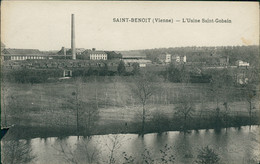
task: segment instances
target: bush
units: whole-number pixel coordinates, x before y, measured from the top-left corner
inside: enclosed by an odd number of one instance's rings
[[[218,155],[213,149],[209,148],[209,146],[205,146],[207,147],[204,147],[200,149],[198,154],[197,156],[197,160],[195,162],[199,164],[214,164],[218,163],[220,159]]]

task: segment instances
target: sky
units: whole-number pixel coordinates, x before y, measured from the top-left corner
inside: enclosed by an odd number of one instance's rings
[[[71,14],[74,13],[75,17],[75,22],[76,48],[95,48],[99,50],[126,50],[145,49],[175,47],[194,46],[227,46],[250,45],[259,45],[259,7],[257,2],[172,2],[168,1],[160,2],[152,1],[148,2],[128,1],[123,2],[107,1],[98,2],[90,1],[62,1],[1,1],[1,41],[5,44],[7,48],[16,48],[48,50],[58,50],[63,46],[70,49],[71,25]],[[167,23],[134,23],[130,22],[124,23],[113,22],[113,18],[165,18],[174,20],[181,20],[181,22]],[[183,23],[182,20],[187,18],[196,19],[229,19],[233,23]]]

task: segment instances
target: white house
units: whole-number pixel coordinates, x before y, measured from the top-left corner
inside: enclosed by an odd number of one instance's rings
[[[90,60],[107,60],[107,53],[106,53],[103,51],[88,51],[88,54],[86,55],[89,55]]]
[[[179,63],[186,63],[187,61],[186,62],[187,58],[186,55],[182,56],[178,55],[173,55],[172,58],[173,61]]]
[[[160,62],[165,63],[170,63],[171,61],[171,57],[172,55],[167,53],[163,53],[159,55],[158,58]]]

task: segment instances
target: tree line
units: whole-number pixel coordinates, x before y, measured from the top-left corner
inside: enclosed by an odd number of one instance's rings
[[[186,55],[187,57],[187,61],[190,62],[205,62],[209,65],[215,65],[219,63],[219,58],[222,57],[229,57],[229,61],[230,65],[235,65],[236,60],[242,60],[250,63],[250,65],[257,66],[259,66],[259,46],[230,46],[208,47],[199,47],[193,46],[195,47],[187,47],[165,48],[149,49],[141,50],[136,50],[135,53],[143,54],[143,55],[154,62],[158,62],[158,55],[166,52],[167,53],[174,55]]]

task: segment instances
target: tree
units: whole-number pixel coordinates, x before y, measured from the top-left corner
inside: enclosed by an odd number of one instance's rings
[[[137,97],[140,102],[141,102],[142,106],[142,136],[144,135],[145,125],[146,114],[146,110],[145,107],[148,99],[152,96],[154,89],[153,84],[152,86],[151,78],[150,76],[146,74],[141,74],[143,75],[136,76],[135,79],[134,83],[133,92]]]
[[[75,101],[76,115],[76,121],[77,135],[79,138],[79,106],[78,95],[79,89],[77,86],[76,91],[72,92],[72,95],[75,96]]]
[[[171,82],[176,82],[174,83],[178,82],[181,82],[181,73],[179,69],[172,63],[166,68],[166,79],[170,81]]]
[[[152,117],[151,121],[153,125],[153,127],[156,131],[157,132],[160,134],[162,132],[168,129],[170,121],[167,115],[160,110],[156,110],[152,115]]]
[[[183,64],[180,70],[180,80],[181,82],[186,84],[190,82],[190,74],[188,70],[187,69],[184,64]]]
[[[87,72],[87,75],[90,76],[94,74],[94,71],[92,67],[90,66]]]
[[[104,65],[101,70],[100,74],[101,76],[105,76],[108,75],[108,67],[107,63],[104,63]]]
[[[82,102],[82,108],[84,108],[85,114],[84,112],[84,117],[86,121],[86,130],[87,134],[90,134],[92,130],[92,129],[99,118],[99,114],[98,107],[97,108],[96,104],[90,103],[86,103]]]
[[[132,64],[133,70],[132,71],[133,75],[136,75],[140,73],[140,67],[139,63],[136,63],[136,62]]]
[[[250,69],[246,72],[248,79],[248,81],[246,83],[241,85],[242,87],[243,94],[245,97],[245,98],[249,105],[248,109],[249,117],[249,122],[251,128],[252,122],[252,112],[255,107],[253,106],[253,102],[256,97],[257,99],[258,93],[257,95],[257,90],[259,83],[259,73],[257,69],[255,68],[251,69]]]
[[[249,116],[249,123],[251,128],[252,122],[252,113],[253,109],[256,109],[253,106],[253,101],[257,95],[256,90],[256,86],[252,84],[245,84],[243,88],[246,100],[248,102],[249,106],[248,110]]]
[[[105,51],[107,54],[107,58],[108,60],[117,59],[121,59],[122,58],[122,54],[121,53],[117,53],[113,51]]]
[[[95,125],[99,118],[99,111],[97,106],[96,103],[86,102],[80,99],[82,98],[79,97],[79,93],[73,92],[75,98],[74,100],[70,99],[69,98],[66,104],[63,104],[63,109],[68,108],[66,109],[71,109],[76,115],[76,129],[78,137],[80,129],[85,128],[84,130],[85,134],[90,135],[92,132]]]
[[[83,88],[82,85],[83,81],[80,79],[76,81],[76,87],[75,89],[69,97],[67,102],[63,104],[62,103],[62,108],[71,110],[76,116],[75,121],[76,119],[76,128],[77,136],[79,136],[79,132],[80,128],[85,127],[85,132],[87,132],[87,134],[90,134],[93,129],[92,128],[95,124],[99,118],[99,115],[97,102],[90,102],[84,101],[85,97],[84,98],[85,94],[84,92],[81,92]]]
[[[59,152],[59,154],[65,162],[72,164],[87,163],[98,163],[99,151],[94,145],[95,144],[91,143],[91,138],[86,138],[79,140],[76,144],[76,149],[73,150],[72,146],[67,143],[68,142],[63,142],[61,141],[58,145],[54,145],[53,148]]]
[[[117,68],[118,73],[119,75],[123,75],[126,71],[125,65],[124,61],[121,60]]]
[[[221,73],[220,78],[218,80],[221,85],[221,90],[220,95],[222,98],[224,102],[223,105],[225,109],[224,118],[226,130],[227,130],[228,117],[229,109],[229,103],[231,100],[232,95],[232,91],[234,87],[233,79],[229,74],[228,70],[226,69],[224,69]]]
[[[213,149],[208,146],[207,146],[205,147],[204,147],[200,149],[199,148],[199,152],[197,156],[197,160],[195,162],[199,164],[214,164],[218,163],[220,159],[218,155]]]
[[[117,134],[115,135],[108,135],[107,138],[109,140],[106,140],[106,144],[105,145],[109,152],[108,159],[108,160],[104,161],[109,164],[114,164],[119,162],[116,162],[116,158],[115,157],[118,150],[122,145],[122,144],[124,141],[124,137],[121,136]]]
[[[223,84],[221,80],[222,80],[221,73],[219,71],[215,71],[211,74],[213,75],[211,80],[210,83],[210,87],[211,87],[210,89],[212,93],[212,98],[213,96],[216,100],[217,108],[219,108],[219,102],[221,91],[222,86]]]
[[[19,140],[11,139],[5,140],[4,138],[1,143],[2,148],[0,149],[2,150],[1,154],[2,160],[1,158],[2,163],[16,164],[19,163],[21,164],[26,163],[33,163],[36,157],[33,153],[30,142],[25,140]]]
[[[175,110],[175,114],[178,116],[183,117],[184,124],[183,127],[184,133],[187,129],[187,119],[192,117],[192,116],[194,112],[194,105],[191,100],[188,96],[182,96],[180,101],[178,105],[176,106]]]

